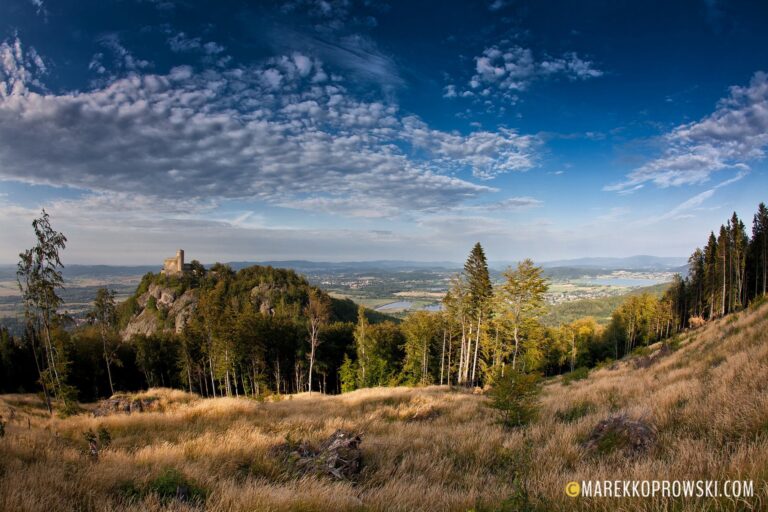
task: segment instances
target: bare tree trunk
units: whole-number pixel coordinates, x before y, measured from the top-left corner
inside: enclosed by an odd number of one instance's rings
[[[443,383],[444,368],[445,360],[445,355],[446,337],[447,335],[445,327],[443,330],[443,340],[441,354],[440,377],[440,384],[442,387]]]
[[[38,373],[41,385],[43,389],[44,398],[46,407],[50,416],[52,416],[52,408],[51,401],[45,380],[43,376],[42,372],[38,358],[36,346],[36,333],[31,334],[32,339],[32,343],[33,355]],[[34,327],[30,327],[30,329],[34,329]]]
[[[515,346],[513,356],[512,367],[513,371],[516,367],[516,363],[519,347],[518,328],[517,323],[516,321],[515,326],[513,332],[513,337],[515,341]]]
[[[476,382],[476,370],[478,357],[480,336],[481,332],[482,313],[479,313],[478,318],[477,329],[473,362],[471,377],[471,385],[474,386]]]
[[[452,332],[449,333],[448,344],[447,370],[446,374],[448,386],[451,386],[451,377],[452,355]]]
[[[211,381],[211,385],[214,398],[218,397],[217,396],[216,390],[216,386],[213,367],[212,356],[209,355],[209,364]]]

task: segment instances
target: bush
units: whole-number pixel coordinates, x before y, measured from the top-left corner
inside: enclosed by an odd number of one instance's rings
[[[583,380],[587,378],[589,374],[589,368],[585,367],[579,367],[568,373],[562,376],[562,385],[568,385],[574,381]]]
[[[537,374],[529,374],[512,371],[503,377],[497,378],[489,394],[491,401],[489,406],[497,410],[500,416],[500,423],[507,428],[512,428],[524,426],[531,422],[536,416],[538,407],[537,400],[541,390],[541,377]]]
[[[179,471],[173,468],[169,468],[149,483],[147,489],[147,493],[152,493],[157,495],[163,502],[172,499],[179,499],[180,501],[201,502],[205,501],[206,491],[190,481]]]
[[[560,422],[567,423],[571,423],[595,411],[596,409],[593,403],[588,401],[581,401],[564,410],[559,410],[555,412],[555,416]]]

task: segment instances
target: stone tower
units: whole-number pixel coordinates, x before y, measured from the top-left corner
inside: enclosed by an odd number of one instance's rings
[[[185,265],[184,258],[184,249],[179,249],[175,257],[165,259],[163,267],[161,273],[165,275],[179,275],[183,274],[185,270],[187,270],[188,265]]]

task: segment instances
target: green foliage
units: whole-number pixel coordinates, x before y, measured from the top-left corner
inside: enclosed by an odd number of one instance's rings
[[[568,408],[563,410],[559,410],[555,412],[555,416],[558,421],[565,423],[571,423],[591,413],[596,411],[595,404],[587,400],[577,402]]]
[[[182,496],[186,496],[186,501],[197,503],[201,503],[205,501],[207,493],[206,490],[189,479],[182,473],[174,468],[168,468],[155,478],[148,483],[145,493],[155,494],[163,501],[168,501]]]
[[[189,479],[181,472],[173,468],[167,468],[144,486],[137,485],[134,481],[123,481],[114,488],[114,492],[123,502],[132,503],[140,500],[151,494],[156,495],[166,506],[172,500],[185,501],[194,505],[200,505],[204,503],[208,493],[205,489]]]
[[[551,327],[555,327],[572,322],[585,317],[594,317],[599,324],[605,325],[610,322],[612,313],[626,300],[627,296],[637,295],[647,293],[659,299],[669,287],[669,282],[633,290],[626,294],[590,299],[575,300],[547,306],[547,311],[542,317],[542,324]]]
[[[434,360],[439,341],[442,334],[442,328],[440,316],[426,311],[418,311],[409,314],[400,326],[405,338],[404,352],[405,358],[403,365],[403,374],[405,382],[414,385],[427,385],[434,382],[434,370],[438,367]]]
[[[341,389],[342,393],[353,391],[357,389],[358,371],[359,371],[356,363],[351,360],[348,355],[345,354],[342,364],[339,371],[339,377],[341,381]]]
[[[563,375],[562,380],[562,385],[568,385],[573,382],[586,379],[589,375],[589,367],[579,367],[570,372]]]
[[[511,371],[502,377],[498,377],[494,380],[494,384],[489,393],[490,401],[489,406],[497,411],[500,417],[500,423],[507,428],[523,427],[529,423],[536,417],[538,410],[538,398],[541,391],[541,379],[539,375],[534,373],[524,373],[516,371]]]
[[[112,440],[111,434],[109,432],[106,427],[102,425],[98,428],[97,433],[97,437],[99,445],[102,449],[107,448],[111,444]]]

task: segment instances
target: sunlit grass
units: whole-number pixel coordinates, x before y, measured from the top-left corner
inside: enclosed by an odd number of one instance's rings
[[[0,412],[8,422],[10,407],[16,411],[0,444],[0,509],[9,511],[120,510],[175,510],[250,511],[337,510],[341,511],[428,510],[574,510],[765,510],[768,464],[768,305],[682,335],[678,349],[644,369],[627,360],[564,385],[556,378],[545,385],[538,420],[524,430],[502,430],[481,395],[439,387],[366,389],[339,396],[297,395],[273,401],[224,398],[205,400],[182,391],[152,389],[143,395],[156,398],[156,412],[95,418],[85,413],[65,419],[49,418],[35,396],[0,396]],[[753,479],[758,496],[745,502],[706,499],[671,502],[666,499],[573,499],[565,496],[564,487],[568,481],[610,479]],[[318,444],[339,428],[362,433],[363,472],[356,483],[297,476],[274,453],[274,448],[289,440]],[[580,445],[598,421],[619,412],[655,425],[659,441],[649,452],[629,458],[618,449],[592,454]],[[88,455],[83,432],[107,428],[113,440],[95,462]],[[177,501],[172,488],[187,487],[188,502]]]

